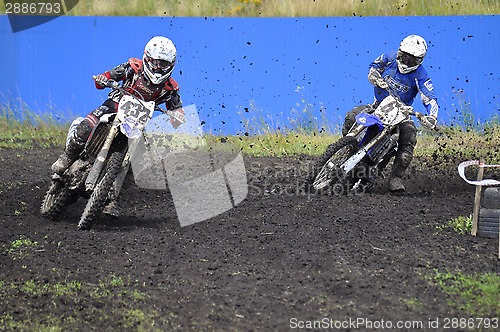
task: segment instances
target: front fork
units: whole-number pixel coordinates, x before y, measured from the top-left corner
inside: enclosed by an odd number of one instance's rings
[[[116,200],[123,186],[126,177],[131,166],[131,159],[134,154],[139,142],[139,140],[142,136],[138,137],[140,138],[129,139],[128,142],[129,145],[122,164],[122,168],[120,172],[117,176],[113,184],[112,190],[110,191],[109,198],[111,200]]]
[[[130,168],[130,155],[128,150],[123,161],[122,165],[122,169],[115,179],[113,183],[112,189],[109,194],[109,199],[112,200],[116,200],[118,197],[128,172]]]
[[[357,136],[364,130],[368,128],[361,124],[357,124],[351,128],[346,136],[352,137],[356,137],[358,140],[359,142],[362,138],[363,137],[359,138]]]
[[[109,151],[114,140],[119,130],[118,124],[114,122],[99,153],[89,173],[85,182],[85,190],[89,192],[93,190],[101,173],[108,155]]]
[[[346,174],[352,170],[367,154],[368,151],[374,146],[379,143],[381,139],[385,136],[390,129],[389,127],[386,127],[381,131],[371,140],[367,144],[363,146],[352,156],[345,162],[339,168]],[[347,136],[353,136],[355,137],[362,132],[366,127],[362,125],[359,125],[352,130]]]

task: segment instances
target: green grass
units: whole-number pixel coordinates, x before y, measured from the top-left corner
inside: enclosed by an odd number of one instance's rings
[[[29,280],[19,285],[19,290],[24,294],[31,297],[50,296],[58,297],[69,296],[67,297],[75,296],[82,288],[82,284],[75,280],[63,283],[59,283],[51,284],[44,283],[37,281]],[[13,286],[13,284],[10,285]]]
[[[23,236],[19,237],[21,238],[15,240],[11,242],[10,247],[6,249],[6,252],[13,260],[26,258],[27,257],[36,250],[42,250],[37,242]]]
[[[447,229],[447,228],[451,229],[456,232],[463,235],[471,233],[473,220],[472,222],[472,214],[468,215],[470,216],[460,216],[450,219],[449,221],[442,225],[435,227],[439,230]]]
[[[240,17],[287,17],[310,16],[388,16],[457,15],[500,14],[500,4],[495,0],[402,0],[391,1],[379,0],[352,1],[336,0],[179,0],[175,1],[153,0],[132,0],[128,1],[116,0],[80,0],[77,6],[70,11],[68,15],[83,16],[191,16]],[[0,7],[0,13],[5,13],[3,2]]]
[[[285,156],[316,155],[323,153],[327,146],[337,139],[339,135],[321,134],[315,134],[279,133],[270,133],[266,134],[251,136],[238,135],[234,136],[207,136],[207,141],[220,142],[224,142],[231,146],[235,146],[243,152],[243,154],[255,156],[274,156],[281,157]]]
[[[70,331],[83,326],[89,326],[89,318],[103,322],[118,329],[129,329],[139,331],[161,331],[159,326],[167,324],[172,315],[165,317],[146,303],[151,296],[147,294],[137,282],[133,282],[128,278],[112,275],[95,285],[81,282],[77,280],[69,280],[62,282],[51,282],[47,279],[41,280],[14,281],[0,280],[0,302],[4,308],[10,308],[9,312],[0,315],[0,330],[11,331],[17,330],[24,331]],[[67,309],[63,316],[54,316],[53,309],[63,304]],[[99,309],[103,303],[107,303],[104,311]]]
[[[490,130],[490,134],[485,134],[485,130],[477,131],[470,131],[452,128],[453,129],[444,128],[443,133],[438,135],[426,133],[419,134],[415,155],[420,161],[417,167],[440,167],[451,164],[457,161],[481,158],[486,161],[493,163],[500,162],[500,156],[497,151],[500,144],[500,124]],[[258,135],[242,135],[222,137],[215,136],[211,139],[226,141],[240,147],[244,154],[259,156],[284,156],[311,155],[316,156],[324,152],[328,145],[339,139],[339,135],[315,132],[306,134],[291,132],[286,133],[277,132]]]
[[[89,326],[89,319],[103,322],[105,326],[114,326],[119,330],[127,329],[139,331],[161,331],[160,326],[168,325],[168,320],[173,317],[171,312],[166,317],[154,309],[150,302],[157,294],[129,277],[118,276],[113,274],[102,279],[96,284],[83,282],[75,278],[55,282],[53,278],[37,277],[27,280],[21,278],[7,279],[0,279],[0,307],[10,309],[0,316],[0,331],[72,331],[83,326]],[[29,267],[30,257],[38,251],[43,251],[43,246],[37,242],[24,236],[20,237],[1,247],[5,257],[20,263],[24,269]],[[62,304],[64,308],[62,316],[56,316],[55,312],[59,310]],[[53,277],[60,277],[58,269],[52,268]]]
[[[31,111],[25,108],[25,106],[20,107],[9,105],[0,105],[0,149],[5,148],[30,148],[39,147],[46,148],[63,145],[66,137],[67,125],[58,124],[54,119],[51,114],[43,115],[38,115]]]
[[[405,304],[410,312],[419,310],[423,308],[424,306],[424,304],[419,300],[415,298],[410,298],[412,299],[408,299],[402,300],[404,304]]]
[[[446,273],[437,272],[427,279],[432,283],[440,287],[449,297],[448,301],[451,308],[454,308],[463,312],[464,316],[475,317],[496,317],[500,310],[500,275],[493,273],[488,273],[469,275],[459,272],[455,273],[447,272]]]

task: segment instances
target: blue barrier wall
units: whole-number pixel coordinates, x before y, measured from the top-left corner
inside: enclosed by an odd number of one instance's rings
[[[300,116],[307,105],[319,122],[326,120],[334,125],[339,124],[345,113],[355,105],[373,101],[372,88],[366,78],[368,64],[380,54],[396,48],[402,38],[409,34],[420,34],[428,41],[429,49],[424,64],[433,80],[441,108],[439,121],[448,123],[459,120],[461,104],[469,104],[468,109],[478,121],[486,121],[498,114],[500,93],[500,19],[496,16],[432,17],[236,18],[86,17],[62,17],[31,29],[13,33],[4,14],[0,19],[2,78],[0,82],[0,102],[14,104],[20,99],[34,112],[53,113],[56,117],[67,118],[86,114],[105,100],[107,91],[95,90],[91,77],[133,57],[141,57],[145,43],[154,35],[165,35],[173,40],[178,50],[178,63],[173,76],[180,83],[183,103],[197,105],[205,130],[230,134],[245,132],[244,118],[255,127],[263,118],[272,128],[288,126],[289,118]],[[423,108],[418,98],[414,105],[421,112]]]

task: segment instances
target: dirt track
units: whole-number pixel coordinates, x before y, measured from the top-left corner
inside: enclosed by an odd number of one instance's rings
[[[4,285],[0,299],[0,310],[11,326],[23,326],[29,317],[36,327],[50,325],[53,318],[66,330],[135,330],[139,327],[149,330],[290,330],[292,322],[327,319],[338,321],[361,318],[379,321],[422,320],[425,327],[429,319],[465,316],[448,301],[455,301],[426,279],[437,271],[467,273],[500,272],[497,240],[457,234],[449,229],[438,231],[436,227],[455,217],[472,212],[474,188],[459,178],[455,168],[446,169],[439,173],[410,173],[406,180],[407,192],[399,196],[390,195],[382,188],[376,188],[373,193],[353,197],[337,196],[308,197],[296,192],[307,159],[246,157],[245,162],[248,171],[249,193],[245,201],[236,208],[210,220],[186,227],[179,226],[169,192],[143,190],[131,185],[122,193],[120,205],[121,218],[100,220],[91,231],[76,231],[76,224],[83,205],[81,201],[72,207],[59,222],[46,220],[39,217],[38,208],[49,183],[49,168],[59,150],[0,150],[2,170],[0,174],[0,283]],[[20,286],[34,280],[38,286],[77,281],[85,285],[68,294],[54,295],[54,291],[30,292]],[[9,252],[13,241],[27,238],[37,243],[20,254]],[[87,290],[106,288],[112,292],[99,296]],[[102,283],[118,276],[123,283]],[[134,290],[143,295],[127,298]],[[136,321],[124,317],[133,313]]]

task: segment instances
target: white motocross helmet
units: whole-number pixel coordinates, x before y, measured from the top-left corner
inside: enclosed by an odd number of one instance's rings
[[[401,73],[406,74],[413,71],[417,69],[422,62],[426,54],[427,50],[427,45],[425,40],[421,36],[415,35],[410,35],[402,40],[399,47],[397,55],[397,62],[398,68]]]
[[[153,84],[160,84],[169,79],[174,68],[176,61],[177,52],[175,46],[171,40],[162,36],[154,37],[146,44],[143,57],[143,61],[144,73]]]

